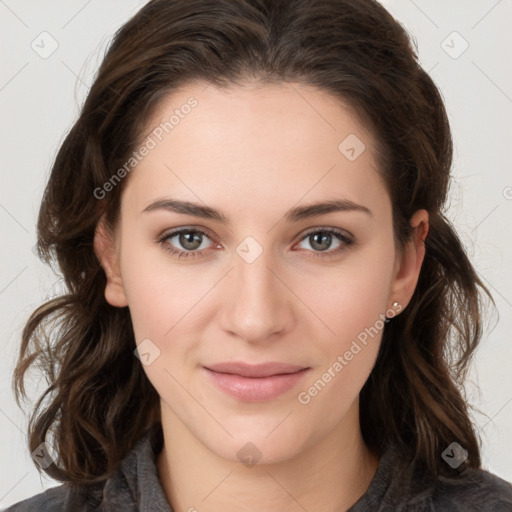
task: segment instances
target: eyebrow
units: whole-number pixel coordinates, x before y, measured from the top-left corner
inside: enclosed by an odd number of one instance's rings
[[[373,215],[370,209],[364,206],[345,199],[335,199],[292,208],[284,216],[285,221],[291,223],[300,221],[309,218],[335,212],[340,212],[353,211],[366,213],[371,216]],[[168,198],[161,198],[154,201],[145,208],[141,213],[163,210],[217,221],[225,225],[229,225],[229,218],[222,211],[196,203]]]

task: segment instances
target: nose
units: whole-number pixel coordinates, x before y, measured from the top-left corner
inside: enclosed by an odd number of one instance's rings
[[[232,261],[232,269],[227,276],[227,280],[222,287],[223,312],[221,321],[223,329],[231,335],[251,343],[264,343],[268,341],[275,341],[277,335],[282,335],[291,330],[294,322],[293,305],[293,294],[287,286],[285,277],[273,260],[271,250],[264,250],[254,261],[235,252]]]

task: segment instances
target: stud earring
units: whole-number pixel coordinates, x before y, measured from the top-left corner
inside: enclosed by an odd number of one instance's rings
[[[399,302],[395,301],[395,303],[394,301],[391,309],[390,309],[386,312],[385,321],[387,323],[394,317],[397,315],[397,312],[394,310],[400,306]],[[400,307],[399,312],[401,309]]]

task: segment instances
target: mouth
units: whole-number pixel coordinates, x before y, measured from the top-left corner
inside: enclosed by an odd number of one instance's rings
[[[277,362],[271,362],[260,364],[251,364],[243,362],[227,362],[210,365],[204,368],[219,373],[238,375],[244,377],[258,378],[269,377],[275,375],[284,375],[294,373],[309,368],[309,367],[300,366]]]
[[[249,365],[245,363],[222,363],[203,367],[211,381],[222,391],[231,397],[247,402],[261,402],[271,400],[292,389],[309,371],[311,367],[306,367],[277,363],[267,363],[260,365]]]

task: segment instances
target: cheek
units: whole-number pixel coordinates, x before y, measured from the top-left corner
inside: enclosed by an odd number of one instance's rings
[[[197,326],[204,323],[200,317],[201,311],[200,298],[205,295],[210,287],[206,281],[193,278],[192,266],[186,270],[170,263],[165,254],[159,254],[154,250],[142,249],[134,244],[132,248],[126,247],[122,261],[123,282],[125,287],[136,343],[141,354],[149,353],[149,361],[142,361],[146,375],[160,395],[165,397],[180,396],[181,388],[171,377],[175,376],[179,382],[186,382],[182,372],[188,361],[195,353],[195,349],[201,334],[194,335]],[[186,401],[187,397],[183,395],[182,400]]]
[[[339,423],[355,401],[374,366],[379,350],[382,337],[382,332],[385,327],[385,296],[377,291],[383,283],[375,280],[383,276],[368,274],[366,279],[345,280],[346,285],[342,290],[324,297],[325,307],[321,313],[328,321],[331,332],[323,336],[316,336],[314,351],[318,363],[311,376],[298,391],[297,401],[311,417],[324,417],[325,428]]]
[[[332,356],[336,352],[347,350],[352,340],[357,338],[363,341],[368,330],[382,330],[384,316],[387,309],[392,281],[393,261],[394,254],[391,247],[389,253],[382,251],[379,256],[370,251],[357,255],[324,273],[311,276],[306,279],[300,292],[301,296],[307,297],[307,303],[311,305],[312,312],[322,321],[323,325],[318,324],[318,332],[315,338],[323,344],[323,352]],[[379,247],[386,247],[385,242]]]
[[[172,402],[181,401],[175,397],[180,397],[184,402],[188,400],[179,383],[189,388],[189,369],[196,365],[201,358],[200,346],[205,326],[210,324],[212,312],[216,312],[214,284],[220,279],[213,271],[199,270],[199,265],[179,265],[160,247],[148,246],[146,242],[137,242],[134,237],[122,250],[121,267],[135,338],[137,345],[145,343],[143,350],[151,354],[150,364],[144,365],[144,371],[155,388],[162,397],[173,397]]]
[[[185,326],[190,323],[199,300],[207,291],[207,283],[193,275],[190,267],[184,269],[175,264],[160,247],[149,247],[133,240],[133,243],[127,244],[122,253],[122,276],[137,342],[142,338],[153,338],[163,342]]]
[[[314,279],[308,278],[301,293],[307,293],[308,302],[314,305],[313,311],[323,324],[316,322],[317,328],[310,335],[315,341],[311,349],[318,357],[319,364],[314,374],[303,390],[305,394],[303,403],[315,402],[315,407],[321,408],[327,405],[332,414],[345,410],[357,396],[373,368],[379,349],[385,322],[385,316],[388,304],[390,287],[392,282],[394,254],[392,243],[386,240],[380,240],[375,249],[359,253],[360,257],[347,260],[346,265],[340,265],[335,272],[331,271],[328,277],[316,275]],[[332,409],[331,404],[338,404]]]

